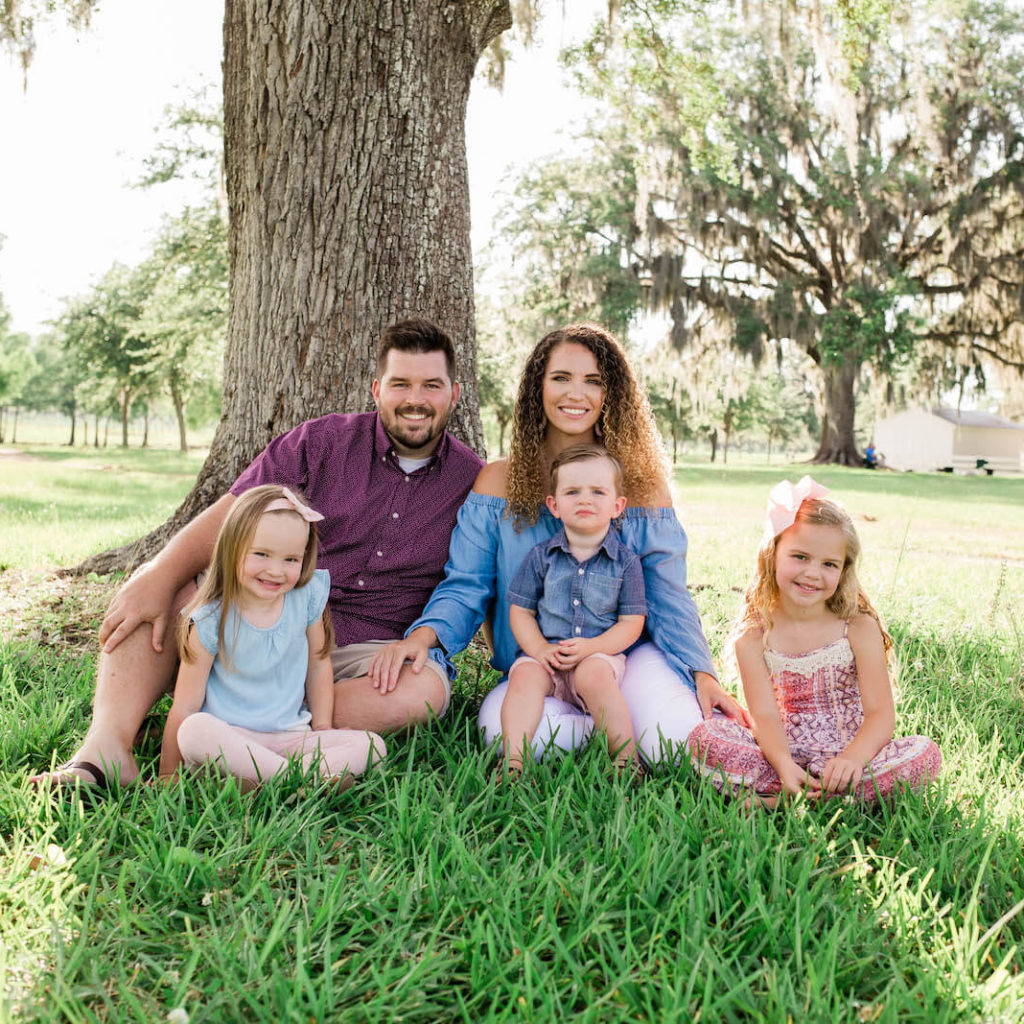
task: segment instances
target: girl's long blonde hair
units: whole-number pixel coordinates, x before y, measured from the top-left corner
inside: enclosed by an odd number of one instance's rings
[[[878,623],[886,655],[894,645],[879,615],[862,589],[856,572],[861,546],[851,517],[839,503],[827,497],[806,498],[799,506],[793,526],[799,523],[837,527],[841,530],[845,544],[845,558],[836,592],[826,601],[826,608],[842,620],[849,620],[859,613],[867,613]],[[756,573],[746,590],[740,615],[733,629],[733,640],[750,630],[760,630],[765,637],[769,633],[780,596],[776,576],[776,551],[785,530],[763,542],[758,552]]]
[[[634,375],[622,345],[607,331],[595,323],[575,323],[550,333],[539,341],[527,359],[520,381],[514,412],[507,472],[507,512],[518,525],[536,523],[549,483],[543,448],[547,424],[543,406],[543,385],[551,351],[561,343],[582,345],[594,355],[605,392],[603,405],[595,429],[596,439],[623,465],[624,492],[632,506],[653,503],[668,475],[660,437],[649,404]]]
[[[298,516],[298,512],[290,509],[278,509],[268,512],[267,507],[276,500],[285,497],[285,489],[279,485],[260,485],[243,492],[232,505],[218,533],[212,559],[205,576],[196,593],[181,613],[177,631],[179,656],[184,662],[194,661],[187,646],[192,616],[198,608],[215,601],[221,604],[218,627],[218,656],[223,661],[230,663],[225,647],[225,625],[231,610],[238,602],[241,566],[251,546],[259,521],[264,514]],[[309,522],[307,539],[296,588],[304,586],[309,582],[316,567],[317,537],[314,524]],[[328,655],[334,642],[329,613],[325,606],[323,619],[325,627],[325,645],[319,653],[322,658]],[[301,501],[307,501],[299,491],[292,492]]]

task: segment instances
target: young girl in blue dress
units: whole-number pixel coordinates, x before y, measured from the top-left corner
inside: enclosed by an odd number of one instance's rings
[[[278,485],[263,485],[244,492],[233,505],[219,532],[211,565],[195,597],[183,611],[179,631],[180,667],[163,739],[160,776],[172,777],[183,762],[189,768],[211,763],[249,789],[284,770],[291,756],[299,759],[304,770],[316,766],[323,776],[345,781],[385,755],[385,745],[376,733],[332,728],[333,675],[329,656],[334,638],[326,608],[330,585],[329,573],[315,569],[317,543],[314,523],[324,518],[290,490]]]

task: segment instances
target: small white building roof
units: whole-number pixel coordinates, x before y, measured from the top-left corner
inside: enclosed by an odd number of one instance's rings
[[[988,412],[972,410],[964,411],[943,407],[935,407],[930,411],[935,415],[956,425],[965,427],[992,428],[1020,430],[1024,430],[1024,425],[1017,424],[1003,417]]]

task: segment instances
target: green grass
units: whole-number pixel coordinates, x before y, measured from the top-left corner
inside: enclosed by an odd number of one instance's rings
[[[167,519],[190,489],[206,454],[202,451],[179,452],[170,450],[110,448],[99,450],[45,446],[20,446],[0,450],[0,470],[5,485],[0,493],[0,568],[38,569],[45,566],[69,565],[87,556],[134,540]]]
[[[611,777],[598,749],[543,765],[518,787],[494,787],[491,760],[475,737],[475,709],[492,676],[472,654],[449,715],[439,724],[389,744],[389,761],[350,792],[335,796],[298,777],[275,782],[248,799],[212,780],[194,779],[172,790],[132,787],[95,806],[46,798],[27,789],[24,775],[71,751],[87,722],[94,664],[91,652],[12,639],[0,651],[0,750],[6,770],[0,778],[0,1019],[159,1021],[181,1006],[193,1021],[885,1021],[1018,1021],[1024,1018],[1024,651],[1018,630],[1024,560],[1024,480],[895,476],[828,469],[819,475],[856,514],[865,545],[864,579],[897,638],[900,730],[934,735],[946,758],[942,778],[930,791],[872,811],[844,804],[749,814],[697,781],[686,764],[660,772],[635,789]],[[719,648],[756,548],[765,493],[785,472],[746,465],[727,469],[689,465],[678,474],[679,505],[691,539],[690,575],[714,645]],[[8,521],[0,529],[5,551],[20,528]],[[151,740],[141,752],[148,768],[158,752]]]

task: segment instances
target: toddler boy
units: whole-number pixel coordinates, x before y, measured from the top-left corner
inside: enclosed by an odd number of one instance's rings
[[[600,446],[583,444],[564,449],[553,462],[547,507],[564,525],[552,538],[533,547],[509,587],[510,626],[522,652],[511,667],[501,715],[504,752],[509,774],[522,771],[524,752],[540,722],[545,697],[554,696],[589,712],[597,728],[606,732],[609,754],[620,769],[635,761],[635,743],[629,711],[619,689],[626,662],[624,653],[642,634],[646,613],[642,567],[639,558],[620,542],[611,524],[625,509],[620,463]]]

